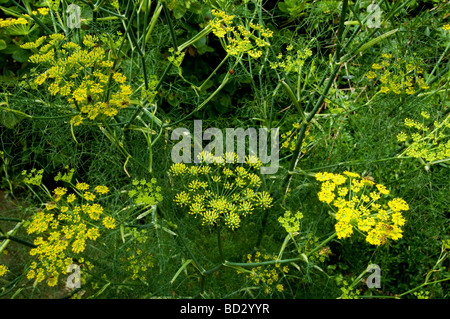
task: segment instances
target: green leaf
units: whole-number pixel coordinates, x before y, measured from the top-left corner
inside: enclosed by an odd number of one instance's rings
[[[286,4],[287,3],[281,2],[279,2],[278,5],[279,10],[283,12],[284,13],[289,13],[288,8]]]
[[[90,20],[94,19],[93,18],[93,13],[92,9],[88,6],[85,6],[81,8],[81,12],[80,16],[81,20],[81,23],[85,25],[89,24]]]
[[[0,40],[0,50],[5,50],[3,49],[7,48],[7,45],[5,41],[4,40]]]
[[[173,13],[175,18],[178,19],[182,18],[185,14],[187,10],[186,9],[182,4],[178,5],[174,8]]]
[[[206,37],[202,37],[194,43],[193,42],[193,46],[197,49],[197,53],[200,55],[201,55],[208,52],[212,52],[216,51],[211,47],[207,45],[207,41]]]
[[[2,110],[0,117],[0,123],[6,127],[10,129],[14,128],[14,127],[19,121],[15,114],[11,112],[3,111]]]
[[[28,61],[28,59],[31,55],[32,54],[27,51],[23,49],[19,48],[17,50],[13,52],[12,57],[15,60],[20,63],[24,63]]]
[[[125,231],[124,226],[122,223],[120,226],[120,233],[123,243],[125,243]]]

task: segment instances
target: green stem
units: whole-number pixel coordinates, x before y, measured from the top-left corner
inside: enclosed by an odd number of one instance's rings
[[[172,63],[169,62],[166,67],[166,68],[161,76],[161,77],[154,90],[156,91],[159,89],[168,73],[172,66]],[[133,114],[128,122],[124,127],[124,129],[127,129],[138,115],[140,115],[140,114],[144,108],[142,105],[141,107],[136,109],[135,113]]]
[[[297,110],[300,115],[302,119],[302,123],[307,123],[307,121],[304,113],[300,106],[299,102],[291,88],[285,81],[281,81],[281,83],[283,86],[287,94],[288,94]]]
[[[202,275],[206,276],[207,275],[208,275],[217,271],[225,265],[222,263],[220,264],[219,264],[212,268],[203,272]]]
[[[210,24],[207,25],[207,26],[192,38],[179,46],[178,46],[177,50],[180,52],[200,39],[209,34],[212,30],[212,28]]]
[[[225,261],[223,251],[221,236],[221,229],[220,224],[217,228],[217,237],[219,253],[221,262],[223,263]]]
[[[171,20],[169,11],[165,2],[162,2],[163,9],[169,25],[169,29],[173,46],[174,49],[178,48],[177,43],[174,28]]]
[[[155,11],[150,22],[149,27],[144,39],[144,48],[147,43],[159,17],[161,12],[163,8],[161,1],[158,1]]]
[[[192,115],[197,112],[201,109],[218,93],[222,90],[222,89],[227,83],[229,79],[230,75],[231,74],[227,72],[220,85],[210,96],[206,99],[196,108],[191,112],[182,118],[178,120],[171,123],[163,124],[163,128],[169,127],[181,122],[188,118]],[[233,67],[236,65],[241,57],[239,57],[235,63]]]
[[[54,119],[58,119],[72,117],[78,114],[79,113],[74,113],[56,116],[33,116],[17,110],[0,107],[0,110],[17,114],[18,115],[31,119],[45,120]]]
[[[0,247],[0,252],[4,250],[6,246],[9,242],[9,240],[14,241],[29,247],[33,248],[37,248],[37,246],[32,243],[29,242],[13,236],[12,235],[8,235],[6,236],[0,236],[0,240],[5,240],[6,238],[6,242]]]
[[[435,65],[432,71],[428,76],[427,83],[431,78],[433,74],[434,74],[437,69],[437,68],[444,57],[446,53],[450,47],[450,42],[448,42],[446,47],[443,53],[440,57],[438,61]]]
[[[11,236],[15,235],[15,234],[21,226],[22,225],[24,221],[20,221],[22,222],[17,223],[14,228],[7,233],[5,237]],[[11,238],[6,238],[6,239],[0,246],[0,255],[2,254],[4,250],[10,242]],[[4,234],[5,234],[3,231],[1,232]]]
[[[341,11],[339,27],[338,29],[337,42],[335,54],[333,57],[333,62],[339,61],[340,59],[342,43],[342,36],[344,29],[344,22],[346,18],[348,5],[348,0],[344,0],[343,3],[342,11]]]
[[[133,11],[127,25],[126,24],[125,30],[125,34],[124,34],[120,45],[117,50],[116,58],[114,61],[113,65],[112,70],[115,70],[117,63],[120,58],[120,53],[124,44],[125,44],[125,40],[131,27],[131,26],[136,10],[133,10]],[[111,82],[112,84],[112,74],[113,76],[112,72],[109,76],[107,85],[106,86],[106,93],[104,96],[104,102],[109,101]],[[125,11],[125,15],[128,15],[129,13],[131,1],[129,1],[127,7]]]
[[[442,282],[450,280],[450,278],[445,278],[443,279],[438,280],[431,282],[427,282],[420,285],[416,287],[398,295],[397,297],[399,298],[405,295],[413,292],[425,286]]]
[[[225,266],[234,267],[251,267],[251,268],[255,267],[271,265],[278,264],[282,264],[296,262],[304,260],[306,260],[302,257],[298,257],[296,258],[280,260],[272,260],[263,262],[253,263],[242,263],[234,262],[224,261],[223,265]]]
[[[203,88],[209,81],[217,72],[220,68],[230,56],[228,53],[224,58],[219,64],[216,68],[208,77],[201,85],[201,86],[196,88],[198,92],[199,91],[200,92]]]
[[[317,251],[325,245],[330,241],[334,239],[337,235],[337,233],[335,232],[331,235],[316,247],[305,255],[308,257],[310,256]]]
[[[179,232],[180,231],[176,231],[178,239],[179,237],[188,252],[190,255],[195,264],[202,274],[206,271],[205,270],[200,264],[195,256],[190,249],[186,243],[184,239]]]
[[[223,263],[224,266],[237,267],[256,267],[269,265],[291,263],[301,261],[308,261],[303,257],[298,257],[296,258],[280,260],[272,260],[263,262],[253,263],[244,263],[230,262],[225,260]],[[310,256],[326,244],[337,236],[336,232],[335,232],[331,235],[321,243],[314,249],[306,254],[306,258]]]

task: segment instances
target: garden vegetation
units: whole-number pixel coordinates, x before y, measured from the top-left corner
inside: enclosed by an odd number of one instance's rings
[[[449,209],[450,111],[450,5],[447,1],[425,0],[336,1],[186,0],[0,0],[0,195],[0,297],[5,299],[58,298],[225,298],[248,299],[364,298],[449,299],[450,213]],[[251,137],[245,140],[246,153],[204,148],[211,141],[195,139],[188,145],[203,150],[188,161],[176,162],[172,155],[178,141],[171,136],[177,127],[192,131],[195,120],[201,120],[203,128],[256,130],[278,133],[261,135],[278,162],[276,171],[263,174],[268,165],[259,154],[251,154]],[[369,269],[375,265],[382,271],[374,287]]]

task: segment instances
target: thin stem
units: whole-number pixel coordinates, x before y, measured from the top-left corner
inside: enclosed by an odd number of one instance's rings
[[[190,249],[186,243],[184,239],[179,232],[180,231],[176,231],[177,233],[177,237],[180,238],[180,239],[188,252],[192,258],[195,264],[202,274],[206,271],[205,270],[200,264],[195,256]]]
[[[223,263],[225,261],[223,251],[221,236],[221,229],[220,224],[217,228],[217,237],[219,253],[221,262]]]
[[[174,29],[170,15],[169,11],[165,2],[162,2],[163,9],[169,25],[169,29],[170,31],[173,47],[175,50],[178,46],[177,43]]]
[[[163,8],[161,1],[158,1],[156,8],[151,20],[146,34],[144,40],[144,48],[147,43],[159,17],[161,12]]]
[[[321,243],[312,250],[305,255],[308,257],[310,256],[317,251],[325,245],[330,241],[334,239],[337,235],[337,233],[335,232],[331,235]]]
[[[297,257],[297,258],[278,260],[272,260],[263,262],[253,263],[240,263],[236,262],[224,261],[223,265],[225,266],[234,267],[255,267],[271,265],[278,264],[292,263],[293,262],[304,261],[306,260],[302,257]]]
[[[212,28],[210,24],[207,25],[207,26],[196,35],[194,37],[177,47],[178,52],[180,52],[200,39],[212,32]]]
[[[17,242],[29,247],[34,248],[38,247],[32,243],[29,242],[13,236],[12,235],[8,235],[6,236],[0,236],[0,240],[9,240]]]
[[[163,125],[162,127],[164,128],[172,126],[185,120],[195,113],[197,112],[205,106],[216,94],[220,92],[227,83],[229,79],[230,75],[231,74],[227,72],[221,83],[217,89],[206,99],[196,108],[188,114],[182,118],[176,121],[169,123]],[[236,61],[233,67],[234,68],[237,64],[241,58],[241,55]]]
[[[203,275],[208,275],[217,271],[225,265],[222,263],[220,264],[219,264],[212,268],[203,272]]]
[[[200,92],[203,88],[209,81],[217,72],[220,68],[230,56],[228,53],[224,58],[219,64],[216,68],[208,77],[201,85],[201,86],[196,88],[198,92],[199,91]]]
[[[344,22],[346,18],[347,11],[348,5],[348,0],[344,0],[343,3],[342,12],[341,10],[340,20],[337,38],[337,42],[335,56],[334,54],[333,61],[335,62],[340,60],[341,49],[342,43],[342,36],[344,29]]]

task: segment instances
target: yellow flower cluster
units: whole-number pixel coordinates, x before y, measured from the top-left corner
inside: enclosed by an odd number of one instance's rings
[[[17,18],[5,18],[7,19],[0,18],[0,28],[4,28],[4,32],[10,35],[28,35],[33,29],[33,23],[34,21],[29,14],[23,14]],[[49,11],[49,8],[44,7],[38,9],[31,12],[34,16],[36,16],[42,20],[44,16],[48,15]]]
[[[374,80],[378,79],[382,83],[380,90],[381,93],[385,93],[392,92],[396,94],[414,94],[418,88],[426,90],[429,89],[429,85],[425,81],[422,75],[424,70],[414,61],[408,61],[403,58],[392,59],[392,54],[382,53],[382,62],[373,64],[370,71],[366,75],[367,79]]]
[[[26,170],[22,171],[22,176],[24,176],[24,183],[38,186],[41,185],[42,177],[43,179],[43,174],[44,170],[43,169],[37,170],[34,168],[35,169],[31,169],[28,173]]]
[[[139,205],[143,204],[146,205],[154,205],[163,200],[163,197],[161,193],[161,187],[156,185],[157,183],[156,178],[152,178],[149,182],[145,179],[137,180],[139,179],[134,179],[132,184],[135,188],[128,192],[129,197],[134,199],[134,202]]]
[[[126,252],[131,254],[124,260],[126,264],[121,267],[131,274],[131,280],[142,280],[146,282],[147,278],[145,274],[150,267],[151,269],[154,265],[152,261],[152,255],[148,254],[144,254],[141,249],[137,248],[134,253],[131,253],[131,248],[126,248]]]
[[[263,53],[261,49],[262,48],[270,45],[265,40],[265,38],[269,38],[273,36],[273,32],[270,30],[258,24],[249,23],[249,29],[247,29],[242,25],[233,26],[234,15],[227,15],[225,12],[212,9],[212,14],[215,18],[210,23],[213,32],[219,39],[224,48],[228,54],[236,56],[241,54],[246,53],[253,58],[259,58]]]
[[[299,231],[300,229],[300,221],[303,217],[303,214],[299,211],[294,214],[291,213],[291,211],[286,211],[284,215],[279,217],[278,219],[279,223],[283,226],[288,233],[294,233]]]
[[[384,185],[378,184],[369,179],[361,178],[359,174],[346,171],[341,174],[336,174],[324,172],[320,172],[315,175],[316,180],[321,182],[321,188],[318,194],[319,200],[328,204],[333,211],[337,221],[335,228],[338,238],[345,238],[350,237],[356,228],[360,233],[366,234],[366,241],[373,245],[381,245],[386,243],[388,239],[397,240],[402,237],[402,226],[406,223],[401,213],[410,209],[408,205],[402,198],[394,198],[386,203],[385,197],[389,195],[389,191]]]
[[[424,122],[430,118],[430,114],[425,111],[421,111],[422,122],[411,120],[413,119],[406,118],[403,125],[410,130],[409,135],[402,131],[397,136],[397,140],[401,142],[407,142],[408,146],[402,154],[416,158],[420,158],[429,163],[434,161],[446,159],[450,158],[450,141],[449,137],[450,121],[450,115],[447,115],[442,121],[434,120],[432,127],[433,127],[432,132]],[[408,139],[412,139],[411,143]]]
[[[255,267],[251,269],[252,273],[248,277],[252,283],[256,286],[261,284],[264,288],[264,293],[269,294],[275,291],[281,292],[284,290],[284,286],[279,283],[280,279],[280,273],[288,274],[289,270],[289,266],[285,266],[281,267],[281,264],[277,264],[272,265]],[[256,263],[273,260],[277,260],[277,256],[274,256],[267,254],[262,255],[259,251],[255,253],[254,260],[251,254],[247,254],[247,263]]]
[[[4,276],[9,270],[7,266],[2,264],[0,264],[0,277]]]
[[[267,209],[272,206],[272,198],[268,192],[258,190],[261,184],[261,178],[251,170],[259,168],[262,164],[256,157],[246,157],[245,161],[240,161],[236,153],[225,153],[222,157],[214,156],[210,153],[204,152],[200,155],[201,161],[198,165],[188,166],[183,163],[172,164],[169,171],[173,176],[182,178],[185,190],[176,194],[174,201],[180,207],[189,206],[189,214],[201,217],[203,225],[212,225],[223,224],[233,230],[240,226],[241,218],[253,213],[256,208]]]
[[[296,50],[296,54],[292,54],[293,46],[289,44],[286,48],[287,53],[284,58],[282,52],[277,55],[277,62],[271,62],[270,65],[272,69],[281,69],[288,73],[293,72],[300,73],[303,66],[306,60],[312,55],[312,51],[308,48],[304,48],[303,50]]]
[[[342,299],[360,299],[360,291],[354,287],[350,286],[347,282],[348,281],[343,281],[342,283],[343,285],[344,286],[339,289],[343,292],[342,293],[340,297]]]
[[[29,42],[20,46],[25,49],[32,49],[35,53],[28,58],[30,62],[44,66],[45,70],[31,74],[36,77],[31,84],[33,89],[45,84],[51,95],[64,97],[72,107],[78,110],[79,114],[74,116],[70,122],[74,125],[80,125],[85,118],[92,120],[115,116],[119,110],[128,106],[132,92],[131,86],[126,84],[126,77],[119,72],[114,72],[110,81],[113,63],[108,57],[104,48],[102,48],[100,38],[95,35],[85,35],[82,46],[73,42],[69,42],[63,34],[53,34],[49,36],[43,36],[33,42]],[[110,85],[109,100],[104,98]]]
[[[42,209],[35,213],[27,227],[27,233],[39,235],[33,242],[37,247],[30,250],[30,256],[37,256],[37,262],[33,262],[27,274],[28,279],[35,278],[37,283],[42,282],[47,277],[49,286],[56,286],[60,274],[66,274],[69,266],[74,263],[74,256],[80,262],[79,254],[86,250],[86,242],[90,240],[95,241],[100,235],[101,226],[95,224],[104,214],[103,206],[93,202],[98,195],[106,194],[109,189],[105,186],[97,186],[94,191],[97,195],[89,191],[89,185],[85,183],[77,183],[74,188],[74,193],[67,194],[68,188],[58,187],[53,190],[53,202],[47,204],[45,209]],[[103,220],[104,227],[111,229],[115,227],[115,219],[107,215]]]
[[[16,25],[23,25],[28,24],[28,20],[24,18],[11,19],[11,18],[9,19],[0,19],[0,28],[4,28]]]
[[[169,48],[169,50],[168,50],[172,55],[168,57],[168,61],[178,68],[180,67],[185,55],[185,52],[183,51],[177,51],[175,52],[174,48]]]
[[[61,171],[60,170],[54,178],[55,181],[62,181],[67,183],[71,183],[72,179],[75,169],[70,169],[68,165],[64,168],[67,170],[63,175]]]
[[[318,245],[319,238],[310,233],[309,232],[299,244],[298,251],[299,254],[310,254],[308,257],[309,261],[314,262],[325,262],[326,258],[329,258],[329,255],[332,253],[330,247],[326,246],[322,247],[321,249],[311,253]]]
[[[429,291],[425,291],[421,290],[419,291],[413,292],[413,295],[416,296],[417,299],[430,299],[430,293]]]
[[[293,130],[289,130],[281,134],[281,136],[280,137],[284,140],[281,144],[281,150],[286,149],[284,150],[288,150],[292,153],[295,149],[296,144],[297,140],[299,134],[300,124],[296,122],[295,121],[292,125],[294,129]],[[314,138],[315,137],[310,134],[310,129],[308,128],[305,132],[305,136],[302,142],[302,146],[301,151],[302,153],[306,153],[307,149],[306,150],[307,146],[314,142]]]
[[[443,25],[443,30],[448,31],[450,34],[450,24],[447,24]]]

